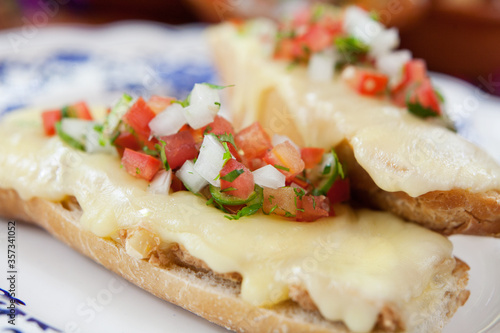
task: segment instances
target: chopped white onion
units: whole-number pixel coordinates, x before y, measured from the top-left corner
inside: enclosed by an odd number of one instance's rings
[[[198,173],[194,168],[194,164],[192,160],[187,160],[182,166],[176,173],[176,175],[183,183],[189,190],[195,193],[199,192],[199,191],[209,183],[200,175]]]
[[[91,153],[103,153],[117,156],[117,152],[115,147],[110,144],[109,140],[101,135],[101,133],[95,130],[95,125],[91,125],[93,126],[88,126],[86,134],[85,143],[85,148],[86,152]]]
[[[61,122],[61,127],[62,131],[70,136],[75,139],[82,142],[84,141],[89,127],[95,126],[97,124],[92,121],[75,118],[63,118]]]
[[[411,60],[412,56],[411,52],[408,50],[399,50],[390,53],[379,56],[376,60],[376,68],[381,72],[389,76],[389,77],[393,77],[399,75],[403,67],[407,62]]]
[[[167,170],[161,169],[155,176],[152,180],[147,190],[149,193],[158,194],[168,195],[171,184],[172,178],[172,171],[170,168],[167,172]]]
[[[350,6],[346,8],[344,15],[343,27],[346,32],[351,35],[360,40],[366,44],[371,45],[373,41],[381,32],[385,30],[382,24],[372,19],[368,13],[364,10],[356,6]]]
[[[385,30],[381,31],[371,42],[369,45],[370,47],[370,55],[374,56],[374,57],[383,55],[388,53],[398,47],[400,42],[398,30],[395,28]]]
[[[264,187],[275,189],[285,186],[285,182],[286,178],[284,174],[283,174],[277,169],[271,165],[267,165],[252,172],[254,177],[254,182],[258,185]]]
[[[308,68],[308,74],[309,78],[313,81],[317,81],[321,82],[328,81],[332,80],[334,73],[334,68],[338,57],[332,49],[327,52],[314,53],[311,57],[309,61]]]
[[[104,135],[110,137],[118,126],[121,120],[130,108],[131,103],[133,98],[125,93],[118,101],[111,110],[110,114],[108,115],[104,124],[103,131]]]
[[[224,162],[224,157],[225,149],[219,141],[214,135],[205,135],[204,139],[201,146],[198,158],[194,166],[195,170],[207,181],[211,184],[215,186],[220,187],[220,183],[219,174],[223,166]]]
[[[293,142],[289,137],[284,135],[274,134],[272,138],[272,142],[273,146],[277,146],[279,144],[288,141],[300,154],[300,147]]]
[[[190,96],[190,101],[189,106],[183,108],[184,115],[188,123],[192,128],[197,129],[207,125],[213,121],[220,107],[220,99],[218,90],[210,87],[204,84],[195,84]]]
[[[150,121],[149,126],[151,130],[153,135],[158,136],[165,136],[172,135],[178,132],[181,127],[187,123],[185,116],[184,118],[183,108],[180,104],[174,103],[169,106],[163,111],[158,114]]]

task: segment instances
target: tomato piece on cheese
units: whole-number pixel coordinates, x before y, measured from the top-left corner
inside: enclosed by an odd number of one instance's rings
[[[299,40],[302,45],[302,49],[307,48],[311,52],[317,52],[321,51],[332,44],[333,40],[333,35],[329,32],[327,28],[318,24],[312,24],[305,33],[305,34],[300,37]]]
[[[392,99],[395,104],[402,107],[405,106],[408,90],[413,86],[417,85],[421,83],[428,78],[428,75],[425,61],[421,59],[414,59],[409,61],[404,65],[403,70],[403,74],[401,80],[391,91]]]
[[[241,130],[235,137],[235,143],[244,153],[245,158],[248,159],[260,158],[265,155],[268,150],[272,148],[272,144],[270,139],[268,135],[263,128],[257,121],[251,125]]]
[[[73,117],[85,120],[93,120],[93,118],[88,107],[86,103],[82,101],[72,105],[69,107],[71,111],[70,112],[73,116]]]
[[[295,217],[297,213],[297,196],[296,189],[292,187],[282,187],[277,189],[265,188],[263,190],[263,205],[262,209],[265,214],[273,214],[282,216],[287,217]]]
[[[127,148],[131,150],[138,150],[142,149],[140,144],[134,135],[128,132],[123,132],[118,135],[119,136],[115,139],[114,144],[120,156],[122,156],[124,152],[125,148]]]
[[[301,148],[301,157],[305,164],[305,169],[309,169],[313,168],[322,161],[323,156],[325,152],[325,149],[321,148],[313,147],[307,147],[305,148]]]
[[[61,120],[62,118],[62,114],[60,110],[47,110],[49,111],[44,111],[41,116],[42,116],[42,120],[44,131],[47,136],[51,136],[55,134],[56,132],[55,128],[55,124]]]
[[[296,148],[288,141],[285,141],[275,146],[272,150],[267,152],[263,159],[267,163],[272,165],[278,169],[282,173],[287,177],[287,180],[290,180],[296,175],[303,171],[305,167],[305,164]]]
[[[441,115],[441,111],[440,102],[438,97],[435,91],[432,86],[430,79],[426,78],[428,79],[424,79],[422,83],[417,85],[412,89],[408,92],[406,103],[410,112],[417,114],[419,116],[423,117]]]
[[[154,118],[156,114],[152,110],[146,103],[141,96],[132,106],[123,117],[124,122],[130,126],[134,130],[137,135],[147,138],[150,136],[151,131],[149,127],[149,122]]]
[[[162,164],[159,160],[149,155],[131,150],[127,148],[125,148],[123,156],[121,160],[122,164],[127,172],[131,175],[135,177],[144,179],[150,181],[160,169]]]
[[[297,221],[310,222],[315,221],[322,217],[326,217],[330,215],[330,208],[328,200],[325,196],[304,195],[298,202],[299,209],[297,209],[297,213],[296,218]]]
[[[382,93],[386,91],[387,86],[388,82],[388,77],[384,74],[377,72],[373,70],[365,69],[358,68],[351,66],[344,71],[342,76],[346,83],[357,92],[363,95],[374,96]]]
[[[225,193],[242,199],[246,199],[253,193],[254,189],[254,180],[252,172],[244,165],[234,159],[229,159],[220,172],[221,190]]]
[[[329,200],[331,205],[338,203],[344,202],[349,200],[350,198],[350,183],[349,178],[343,178],[345,179],[338,178],[334,183],[330,189],[327,194],[327,196]]]
[[[175,169],[181,166],[188,160],[194,159],[198,155],[198,151],[196,147],[196,143],[192,135],[187,131],[182,131],[175,134],[168,136],[162,137],[159,139],[165,142],[165,152],[167,160],[171,168]]]
[[[218,115],[216,115],[214,121],[208,125],[205,129],[206,134],[207,133],[212,133],[216,135],[229,134],[235,135],[234,134],[234,128],[232,124],[226,119],[225,118]]]
[[[164,110],[176,100],[175,98],[171,97],[165,97],[154,95],[152,96],[151,96],[147,103],[147,104],[152,111],[156,114],[157,114]]]

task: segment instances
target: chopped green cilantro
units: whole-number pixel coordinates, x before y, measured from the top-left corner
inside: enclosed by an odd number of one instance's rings
[[[154,157],[158,157],[159,156],[159,152],[160,148],[159,150],[155,150],[151,149],[146,146],[145,145],[142,149],[145,154],[146,152],[146,154]],[[157,146],[161,146],[159,145],[157,144]]]
[[[80,150],[85,151],[85,147],[84,144],[79,141],[68,134],[62,130],[62,126],[61,121],[60,121],[55,124],[55,126],[56,132],[63,142],[76,149]]]
[[[289,172],[290,170],[289,168],[282,166],[278,165],[274,165],[275,168]]]
[[[207,86],[213,89],[221,90],[229,87],[234,87],[234,85],[232,85],[222,86],[209,83],[200,83]]]
[[[302,198],[305,194],[305,190],[301,188],[294,188],[294,191],[296,195],[296,197]]]
[[[241,217],[248,216],[255,214],[261,208],[262,204],[263,203],[255,203],[257,204],[250,205],[243,208],[234,215],[226,215],[224,216],[230,220],[237,220],[241,218]]]
[[[278,207],[278,205],[274,205],[276,206],[273,206],[269,212],[269,214],[272,214]]]
[[[222,144],[224,142],[230,143],[235,147],[236,147],[235,140],[234,142],[234,137],[232,133],[223,133],[225,134],[216,135],[216,136]]]
[[[232,187],[228,187],[230,188],[223,189],[219,192],[227,192],[236,190],[236,188]]]
[[[345,37],[340,37],[336,38],[334,42],[337,49],[340,54],[343,58],[341,62],[342,65],[347,64],[351,64],[358,63],[361,59],[364,56],[368,53],[369,47],[360,40],[352,36]]]
[[[223,148],[224,146],[225,151],[223,155],[223,167],[232,157],[230,150],[229,150],[227,142],[222,142]]]
[[[155,148],[159,151],[160,158],[164,167],[166,171],[170,170],[170,168],[169,164],[167,160],[165,149],[166,144],[165,141],[161,140],[159,140],[160,142],[160,144],[155,144]]]
[[[240,176],[240,175],[244,173],[244,170],[242,169],[236,169],[234,170],[233,170],[224,176],[220,179],[230,182],[232,182]]]
[[[436,117],[439,115],[433,109],[427,108],[423,106],[419,103],[418,102],[414,103],[407,101],[407,107],[410,113],[422,118],[432,117]]]

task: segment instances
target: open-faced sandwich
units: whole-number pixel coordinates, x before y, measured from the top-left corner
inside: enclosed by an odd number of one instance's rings
[[[268,135],[257,122],[236,132],[229,121],[217,114],[220,106],[219,86],[197,83],[186,100],[158,97],[133,100],[125,94],[112,109],[91,112],[83,102],[52,111],[16,111],[4,117],[0,123],[0,214],[38,224],[57,238],[149,292],[227,328],[244,332],[438,332],[467,298],[467,265],[453,257],[451,241],[437,233],[404,221],[390,213],[351,208],[343,202],[349,199],[348,179],[334,149],[317,147],[300,147],[288,137]]]
[[[449,122],[443,111],[441,96],[434,88],[422,60],[412,59],[410,51],[395,50],[399,42],[397,31],[383,27],[374,16],[357,7],[342,9],[319,5],[302,10],[290,19],[277,24],[268,21],[228,22],[210,29],[209,36],[223,80],[236,86],[229,95],[236,126],[246,126],[258,119],[264,128],[288,136],[298,143],[326,148],[334,146],[349,175],[354,197],[372,206],[390,211],[404,218],[445,234],[455,233],[500,236],[500,167],[490,156],[449,129]]]

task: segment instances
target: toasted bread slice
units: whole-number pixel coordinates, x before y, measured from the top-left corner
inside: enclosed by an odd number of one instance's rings
[[[238,332],[313,332],[346,333],[350,332],[343,323],[325,320],[305,290],[299,286],[292,288],[290,292],[292,299],[268,308],[254,307],[240,298],[241,280],[232,276],[216,273],[209,269],[205,263],[185,252],[181,254],[178,246],[159,247],[153,251],[148,259],[138,259],[128,254],[124,242],[99,237],[87,230],[82,229],[80,222],[82,211],[77,201],[72,197],[60,202],[53,202],[38,198],[23,201],[14,190],[0,189],[0,216],[18,219],[37,224],[55,237],[81,253],[147,291],[162,299],[180,306],[214,323]],[[443,281],[446,290],[442,299],[424,299],[417,317],[419,325],[406,328],[404,309],[393,308],[389,303],[379,315],[376,326],[372,332],[438,332],[453,315],[466,301],[470,293],[465,288],[467,284],[469,266],[457,259],[454,269]],[[423,304],[435,304],[427,307]]]
[[[258,30],[262,27],[256,22],[249,22],[246,28],[227,23],[209,29],[208,36],[213,50],[215,62],[225,84],[235,84],[228,96],[236,125],[242,127],[258,121],[271,132],[286,135],[299,144],[327,148],[337,147],[340,157],[346,164],[355,198],[373,207],[390,211],[404,218],[447,235],[457,233],[500,237],[500,167],[493,158],[458,135],[438,125],[412,115],[405,108],[397,108],[387,99],[361,96],[348,87],[338,75],[328,82],[316,82],[309,79],[306,70],[300,66],[290,67],[286,62],[274,60],[269,53],[269,45],[262,42],[274,38]]]
[[[336,216],[309,223],[289,221],[262,214],[247,216],[238,221],[228,220],[220,210],[207,206],[205,200],[187,191],[180,191],[167,195],[148,192],[148,182],[132,176],[121,169],[118,157],[104,154],[90,154],[76,150],[55,137],[44,136],[41,128],[40,113],[35,111],[17,111],[3,118],[0,127],[0,215],[34,222],[67,244],[153,294],[179,305],[221,325],[239,331],[272,331],[276,329],[306,332],[387,332],[396,331],[419,332],[439,332],[456,309],[468,297],[466,268],[452,256],[452,243],[445,237],[416,225],[407,223],[389,213],[353,209],[345,205],[335,206]]]

